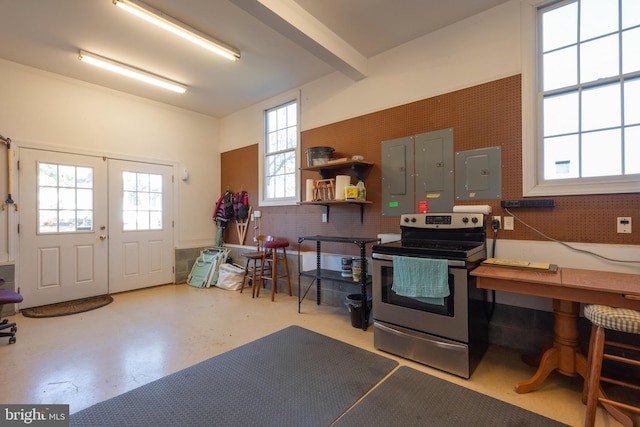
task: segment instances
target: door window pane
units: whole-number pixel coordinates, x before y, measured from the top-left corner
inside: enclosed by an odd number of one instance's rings
[[[75,166],[67,166],[61,165],[58,167],[59,173],[59,187],[76,187],[75,170]]]
[[[163,227],[163,214],[162,216],[163,196],[162,175],[124,171],[122,176],[123,182],[123,210],[122,214],[123,222],[123,231],[148,230],[161,230]]]
[[[38,163],[38,172],[37,208],[38,214],[38,233],[47,233],[93,231],[93,168],[45,163]]]

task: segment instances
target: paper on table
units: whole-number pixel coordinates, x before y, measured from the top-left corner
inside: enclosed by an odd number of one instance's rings
[[[534,269],[547,270],[555,271],[556,266],[553,264],[541,262],[534,262],[523,260],[500,259],[494,258],[489,258],[482,262],[483,264],[488,265],[503,266],[507,267],[524,268]]]

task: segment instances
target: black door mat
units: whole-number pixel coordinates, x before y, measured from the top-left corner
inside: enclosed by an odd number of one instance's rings
[[[96,309],[112,303],[113,299],[110,295],[103,295],[101,296],[91,297],[70,301],[58,303],[42,306],[29,308],[21,310],[22,315],[26,317],[39,318],[44,318],[70,315],[84,312]]]

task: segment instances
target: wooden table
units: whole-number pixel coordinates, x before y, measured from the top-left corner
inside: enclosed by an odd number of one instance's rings
[[[557,370],[564,375],[585,377],[587,372],[587,359],[579,350],[578,333],[578,320],[580,309],[580,303],[591,303],[640,310],[640,275],[579,269],[561,268],[556,272],[481,265],[470,273],[477,278],[477,287],[515,293],[552,298],[554,315],[554,342],[546,344],[538,361],[538,369],[531,379],[515,384],[516,393],[526,393],[539,387],[553,370]],[[626,415],[607,404],[606,409],[617,419]]]

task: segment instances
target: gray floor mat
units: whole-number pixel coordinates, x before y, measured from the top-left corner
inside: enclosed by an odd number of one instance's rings
[[[235,426],[328,426],[359,399],[397,365],[395,361],[297,326],[287,328],[88,408],[71,415],[71,426],[210,426],[214,425]]]
[[[422,426],[445,427],[482,426],[555,427],[566,425],[529,411],[402,365],[401,367],[368,395],[338,421],[334,426]]]

